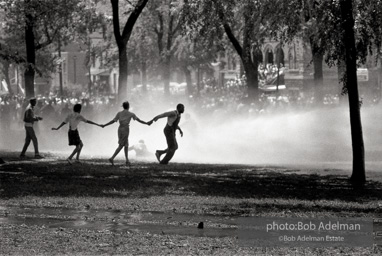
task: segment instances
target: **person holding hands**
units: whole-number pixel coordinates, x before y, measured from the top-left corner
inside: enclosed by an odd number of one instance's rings
[[[72,159],[76,153],[76,162],[79,162],[79,159],[81,151],[83,147],[83,144],[78,132],[77,128],[80,122],[84,122],[89,124],[96,125],[101,127],[102,126],[85,118],[80,114],[82,109],[82,105],[80,104],[75,104],[73,108],[73,112],[69,114],[63,122],[56,128],[52,128],[52,130],[58,130],[67,123],[69,123],[69,129],[68,134],[69,144],[70,146],[74,145],[76,147],[75,148],[72,153],[68,158],[67,160],[69,164],[72,164]]]
[[[184,113],[185,108],[183,104],[179,104],[176,106],[176,110],[170,111],[156,116],[147,124],[151,125],[155,120],[155,122],[160,119],[167,117],[167,122],[164,131],[167,143],[167,148],[163,150],[157,150],[155,155],[160,164],[167,164],[171,160],[175,153],[178,148],[176,137],[176,130],[179,130],[181,136],[183,137],[183,132],[179,126],[180,119],[182,113]],[[160,158],[162,154],[166,154],[162,161]]]
[[[126,161],[126,165],[129,166],[130,164],[128,156],[129,142],[130,122],[132,119],[139,122],[143,124],[149,125],[148,123],[141,120],[133,113],[129,111],[130,105],[128,101],[126,101],[122,103],[123,110],[117,113],[114,119],[107,123],[103,125],[100,126],[103,127],[103,128],[116,122],[119,121],[118,136],[118,146],[109,161],[113,166],[114,164],[114,158],[118,155],[120,151],[124,148],[125,157]]]

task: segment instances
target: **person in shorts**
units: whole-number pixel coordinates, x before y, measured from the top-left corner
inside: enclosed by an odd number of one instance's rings
[[[118,146],[111,158],[110,157],[109,161],[113,166],[114,164],[114,158],[118,155],[120,151],[124,148],[124,150],[126,161],[126,165],[130,165],[129,159],[128,157],[129,143],[128,136],[129,138],[130,124],[131,119],[132,119],[141,123],[144,124],[148,125],[148,123],[141,120],[133,113],[128,110],[130,106],[128,101],[122,103],[123,110],[117,113],[117,114],[114,119],[107,123],[103,125],[100,126],[103,127],[103,128],[116,122],[119,121],[118,136]]]
[[[101,125],[86,119],[79,113],[81,113],[82,105],[80,104],[75,104],[73,108],[73,112],[69,114],[63,122],[56,128],[52,128],[52,130],[58,130],[63,126],[68,123],[69,123],[69,129],[68,134],[69,146],[75,146],[75,148],[72,153],[68,158],[67,160],[69,164],[72,164],[72,159],[76,154],[76,162],[79,162],[79,159],[81,151],[83,147],[83,144],[78,131],[77,128],[80,122],[83,122],[88,123],[94,125],[101,126]]]

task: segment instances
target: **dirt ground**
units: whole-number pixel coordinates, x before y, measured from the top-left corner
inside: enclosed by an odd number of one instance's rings
[[[113,230],[102,228],[89,229],[21,223],[8,221],[13,218],[32,218],[35,213],[16,211],[12,209],[61,209],[77,211],[74,219],[96,223],[119,221],[106,217],[100,217],[90,211],[107,211],[132,214],[136,213],[157,212],[172,214],[192,214],[194,220],[182,223],[171,223],[159,220],[160,225],[181,225],[197,229],[199,215],[201,220],[208,215],[224,218],[252,216],[261,217],[356,217],[380,219],[382,215],[382,172],[371,171],[367,173],[368,180],[364,188],[354,189],[348,182],[350,170],[328,169],[298,168],[271,166],[220,165],[206,164],[172,163],[166,166],[151,162],[133,162],[131,167],[125,167],[121,161],[112,166],[104,159],[89,158],[70,166],[61,155],[47,154],[45,159],[37,160],[30,158],[20,161],[16,152],[0,152],[0,156],[6,163],[0,165],[0,255],[210,255],[382,255],[381,243],[377,243],[371,248],[356,247],[352,248],[301,248],[243,247],[239,245],[237,236],[215,236],[182,234],[180,226],[179,233],[151,232],[139,228],[124,230]],[[63,220],[74,217],[70,215],[52,213],[37,217],[52,220]],[[204,230],[213,229],[224,234],[224,223],[216,223],[211,226],[205,225]],[[137,224],[142,224],[144,220],[137,220]]]

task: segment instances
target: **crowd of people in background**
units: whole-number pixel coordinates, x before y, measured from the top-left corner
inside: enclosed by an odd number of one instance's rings
[[[277,84],[281,85],[285,84],[284,73],[285,69],[282,63],[278,64],[280,65],[270,64],[265,65],[261,64],[259,65],[258,70],[259,80],[260,86],[267,84]]]
[[[247,87],[245,83],[245,77],[227,81],[223,86],[217,84],[210,80],[205,80],[197,93],[190,95],[172,95],[169,107],[178,101],[186,102],[190,109],[200,117],[206,116],[211,117],[220,117],[230,114],[236,116],[251,117],[260,114],[272,113],[276,111],[285,111],[289,108],[294,110],[303,108],[314,104],[314,99],[312,95],[305,93],[300,90],[282,90],[278,92],[262,93],[260,99],[256,104],[248,101],[247,92]],[[76,97],[60,97],[56,96],[42,97],[37,96],[37,104],[35,108],[36,115],[44,117],[44,122],[48,128],[53,124],[60,122],[72,111],[73,106],[77,103],[81,103],[83,108],[82,113],[92,120],[96,113],[101,113],[106,116],[111,116],[120,108],[115,97],[109,95],[85,98],[81,94]],[[19,95],[2,95],[0,98],[0,129],[4,131],[23,127],[22,116],[28,104],[28,99]],[[158,95],[152,95],[159,92],[154,92],[148,91],[144,101],[140,92],[132,92],[128,99],[136,109],[148,107],[148,105],[155,106],[159,99]],[[323,99],[323,105],[332,105],[339,104],[340,95],[336,94],[326,94]]]

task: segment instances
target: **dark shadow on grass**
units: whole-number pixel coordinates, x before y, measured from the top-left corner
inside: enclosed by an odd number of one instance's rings
[[[65,197],[76,196],[105,197],[145,197],[165,195],[179,195],[212,196],[239,198],[267,198],[313,200],[340,200],[350,202],[368,202],[381,199],[382,183],[374,181],[368,181],[363,189],[354,189],[350,184],[347,176],[335,175],[298,174],[298,170],[289,170],[276,167],[260,167],[232,165],[173,164],[166,166],[151,163],[137,163],[129,168],[124,168],[120,165],[113,167],[104,162],[86,161],[82,164],[68,165],[62,161],[56,162],[11,162],[0,167],[0,197],[4,199],[26,196],[60,196]]]

